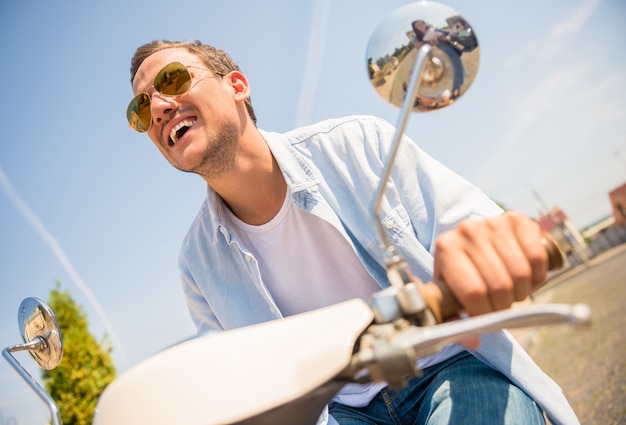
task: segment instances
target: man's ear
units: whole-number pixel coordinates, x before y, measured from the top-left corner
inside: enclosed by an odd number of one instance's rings
[[[227,79],[233,89],[235,96],[236,101],[244,102],[243,101],[250,97],[250,87],[247,79],[241,72],[237,71],[232,71],[223,78]]]

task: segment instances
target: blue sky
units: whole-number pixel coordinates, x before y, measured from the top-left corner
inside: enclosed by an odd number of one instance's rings
[[[56,279],[86,309],[93,333],[99,338],[106,333],[113,342],[116,367],[121,372],[164,347],[194,334],[180,289],[176,261],[180,243],[204,196],[205,187],[198,177],[178,172],[168,165],[146,137],[127,128],[124,111],[132,94],[129,82],[129,59],[137,46],[153,39],[200,39],[229,51],[249,79],[260,128],[279,132],[328,118],[353,114],[374,114],[396,123],[398,111],[378,98],[366,77],[365,52],[369,37],[383,16],[408,2],[404,0],[234,1],[132,1],[83,2],[69,0],[59,2],[3,2],[0,8],[0,41],[3,137],[0,158],[0,342],[3,347],[19,342],[16,319],[19,302],[28,295],[46,299]],[[473,25],[480,43],[481,64],[473,86],[457,104],[440,111],[411,116],[407,131],[426,151],[474,183],[507,207],[535,216],[541,207],[530,188],[535,189],[548,204],[561,206],[579,229],[611,213],[607,192],[626,181],[626,56],[624,52],[626,4],[622,0],[476,1],[449,0],[445,3],[457,9]],[[46,410],[5,361],[0,362],[0,419],[16,418],[20,425],[42,422]],[[17,355],[33,374],[37,373],[29,357]]]

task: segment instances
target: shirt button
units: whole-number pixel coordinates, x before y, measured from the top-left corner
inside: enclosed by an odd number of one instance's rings
[[[388,220],[390,221],[387,221],[385,225],[387,229],[393,229],[395,226],[395,222],[392,220]]]
[[[253,258],[252,255],[248,254],[247,255],[246,253],[245,258],[247,262],[251,262]]]

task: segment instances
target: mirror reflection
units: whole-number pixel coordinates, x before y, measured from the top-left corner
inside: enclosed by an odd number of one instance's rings
[[[428,111],[451,104],[469,88],[477,72],[479,59],[479,49],[477,40],[472,28],[466,20],[450,7],[434,2],[422,1],[404,6],[396,10],[377,27],[372,36],[366,54],[369,77],[374,88],[383,99],[400,108],[404,101],[412,70],[417,58],[418,50],[423,44],[429,44],[432,49],[420,82],[420,86],[412,107],[412,111]]]
[[[21,304],[19,308],[18,317],[20,332],[25,343],[29,343],[41,337],[42,345],[37,349],[32,349],[28,351],[38,365],[44,369],[49,370],[53,369],[58,365],[62,358],[63,346],[60,328],[54,314],[47,305],[37,298],[26,298]]]

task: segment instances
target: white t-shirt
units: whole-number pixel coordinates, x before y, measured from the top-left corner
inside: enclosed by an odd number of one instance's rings
[[[273,219],[265,224],[257,226],[246,224],[230,213],[230,217],[243,244],[257,258],[262,279],[284,317],[320,308],[351,299],[360,298],[366,302],[370,301],[373,293],[382,289],[369,274],[344,236],[335,228],[324,220],[295,206],[291,196],[287,195],[281,209]]]

